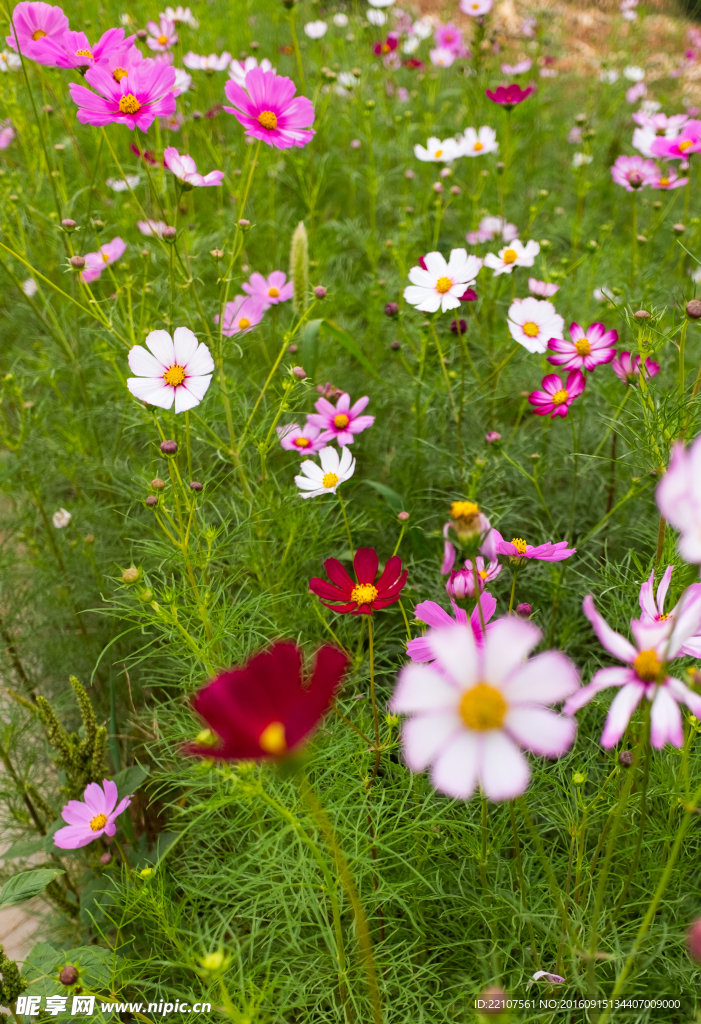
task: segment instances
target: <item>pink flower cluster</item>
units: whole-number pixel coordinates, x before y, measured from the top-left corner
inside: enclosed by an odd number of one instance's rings
[[[369,396],[358,399],[352,406],[349,394],[344,392],[339,395],[335,408],[326,397],[321,397],[315,404],[316,413],[308,415],[306,424],[302,427],[295,423],[276,428],[283,449],[313,453],[317,452],[335,440],[341,448],[353,443],[356,435],[374,424],[375,416],[361,415],[369,402]]]
[[[266,280],[260,273],[253,273],[248,282],[241,285],[246,295],[238,295],[225,306],[222,334],[228,336],[246,333],[259,324],[268,309],[292,298],[293,292],[293,282],[287,281],[285,273],[281,271],[273,271]],[[220,172],[210,172],[209,177]],[[219,323],[218,314],[214,322]],[[209,185],[217,182],[208,182]]]
[[[550,338],[547,348],[556,354],[547,357],[549,362],[570,372],[565,383],[558,374],[547,374],[542,381],[542,389],[530,393],[529,401],[534,407],[534,413],[541,416],[566,417],[573,401],[583,393],[587,382],[582,371],[591,372],[599,365],[611,362],[616,354],[615,345],[618,339],[617,330],[607,330],[603,324],[595,323],[585,330],[578,323],[571,323],[569,330],[571,340],[560,338]],[[532,281],[538,288],[543,282]]]

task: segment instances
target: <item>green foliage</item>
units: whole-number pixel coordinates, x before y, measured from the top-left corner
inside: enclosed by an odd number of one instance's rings
[[[90,700],[85,690],[75,676],[70,676],[70,682],[76,697],[82,718],[82,736],[77,733],[68,733],[46,699],[41,694],[35,697],[39,716],[49,744],[56,753],[55,764],[65,772],[66,782],[61,790],[68,799],[79,799],[90,782],[101,782],[104,776],[104,763],[107,734],[106,727],[98,725]]]
[[[59,870],[49,869],[38,869],[14,875],[0,890],[0,906],[13,906],[27,901],[37,896],[53,881],[64,872]]]

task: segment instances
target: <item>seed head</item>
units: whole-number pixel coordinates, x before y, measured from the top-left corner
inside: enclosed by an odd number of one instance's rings
[[[176,454],[178,450],[178,444],[173,440],[163,440],[160,445],[160,451],[167,456],[172,456]]]

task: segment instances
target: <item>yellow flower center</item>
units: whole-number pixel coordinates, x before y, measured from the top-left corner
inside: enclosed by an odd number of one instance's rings
[[[663,665],[658,659],[655,651],[651,649],[642,651],[638,654],[633,663],[633,667],[639,678],[645,682],[654,682],[659,678]]]
[[[390,52],[390,48],[389,44],[385,43],[381,45],[381,53],[386,54]]]
[[[140,103],[133,94],[129,93],[120,98],[119,107],[120,112],[126,114],[135,114],[142,108]]]
[[[272,721],[264,730],[259,739],[259,745],[266,753],[275,754],[281,754],[285,752],[287,748],[284,723],[278,721]]]
[[[435,158],[439,158],[442,156],[443,150],[441,149],[439,149],[435,151]]]
[[[462,720],[469,729],[481,731],[500,728],[507,711],[507,705],[499,691],[485,683],[478,683],[476,686],[466,691],[461,699],[459,710]]]
[[[476,141],[474,145],[474,150],[476,151],[480,151],[484,148],[482,143],[480,141]]]
[[[663,614],[659,616],[659,621],[667,620],[669,616],[668,613],[663,613]]]
[[[661,186],[665,186],[665,187],[669,185],[669,179],[665,177],[661,177],[658,184]]]
[[[476,503],[469,501],[455,501],[451,503],[451,517],[456,520],[470,520],[480,513],[479,507]]]
[[[591,346],[589,341],[586,337],[578,340],[575,344],[576,351],[578,355],[582,356],[586,356],[590,354],[591,350]]]
[[[337,485],[339,481],[338,475],[332,472],[328,472],[330,473],[326,473],[322,479],[322,484],[324,488],[331,489]]]
[[[449,291],[453,283],[451,279],[445,276],[438,279],[436,283],[436,289],[439,293],[443,294]]]
[[[90,828],[94,831],[98,831],[104,828],[107,823],[107,816],[101,813],[91,819],[90,824]]]
[[[85,49],[76,51],[76,56],[85,56],[91,59],[94,59],[94,56],[89,50]]]
[[[517,251],[513,249],[506,249],[503,254],[502,259],[505,264],[510,265],[514,263],[518,257]]]
[[[158,43],[162,45],[166,45],[168,41],[168,37],[164,35],[160,35],[158,38]]]
[[[294,442],[297,447],[304,448],[310,446],[310,441],[305,437],[298,437]]]
[[[522,329],[525,334],[529,337],[537,337],[540,332],[540,327],[536,323],[532,322],[527,322],[522,325]]]
[[[568,393],[566,389],[561,389],[552,394],[552,403],[557,406],[562,404],[567,401]]]
[[[488,571],[486,570],[478,570],[478,575],[482,580],[486,580],[488,576]]]
[[[120,82],[123,77],[127,77],[128,73],[126,69],[119,67],[114,69],[113,73],[113,77],[116,82]]]
[[[352,590],[351,599],[358,605],[370,604],[378,597],[378,591],[373,584],[357,584]]]
[[[694,143],[690,140],[685,140],[679,144],[679,149],[683,152],[690,148]]]
[[[525,555],[527,548],[527,542],[520,538],[512,538],[511,544],[516,547],[517,551],[520,555]]]
[[[101,253],[101,257],[104,263],[106,263],[106,264],[110,262],[110,256],[106,253]]]
[[[273,287],[269,288],[268,293],[269,297],[275,298],[279,296],[279,291],[276,287]]]
[[[250,321],[248,318],[244,317],[239,320],[239,329],[244,330],[250,327]]]
[[[344,413],[340,413],[335,416],[333,422],[335,426],[340,429],[344,428],[348,425],[349,421],[349,417]]]
[[[261,126],[269,130],[274,130],[277,126],[278,120],[277,116],[274,112],[266,110],[261,112],[258,117],[258,121]]]
[[[47,33],[41,29],[37,29],[32,35],[32,38],[35,42],[44,37],[46,37]]]
[[[164,374],[163,377],[165,381],[168,385],[175,386],[181,385],[184,382],[186,375],[184,368],[176,364],[168,369]]]

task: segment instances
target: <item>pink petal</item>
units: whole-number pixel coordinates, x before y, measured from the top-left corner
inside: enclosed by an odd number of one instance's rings
[[[415,772],[421,772],[433,761],[452,739],[457,737],[464,730],[464,726],[458,714],[454,711],[419,715],[404,723],[402,730],[402,744],[404,757],[409,768]]]
[[[637,683],[629,683],[622,688],[614,699],[610,707],[601,739],[602,745],[606,748],[610,748],[616,745],[625,731],[633,713],[645,692],[645,684]]]
[[[677,747],[682,747],[684,743],[684,738],[681,713],[678,705],[669,691],[666,687],[662,686],[658,688],[652,703],[651,712],[651,727],[650,738],[651,746],[660,750],[668,741]]]
[[[586,595],[583,604],[583,611],[593,626],[599,640],[608,652],[621,660],[631,665],[638,653],[631,643],[612,629],[595,608],[593,599],[591,595]]]
[[[561,716],[544,708],[524,707],[511,707],[504,720],[503,726],[510,736],[524,748],[536,754],[553,758],[562,756],[573,744],[576,733],[576,723],[574,719]]]
[[[431,775],[432,783],[437,790],[455,798],[467,800],[471,797],[477,784],[479,767],[479,748],[480,738],[474,733],[464,730],[445,746],[435,762]]]
[[[520,705],[524,703],[544,705],[549,705],[571,697],[579,691],[579,675],[576,667],[565,655],[558,651],[547,651],[535,656],[511,675],[503,687],[503,693],[509,704]]]
[[[530,775],[528,763],[519,749],[505,733],[498,730],[493,730],[483,734],[480,764],[480,784],[486,796],[493,801],[499,801],[512,799],[524,792],[527,787]]]

